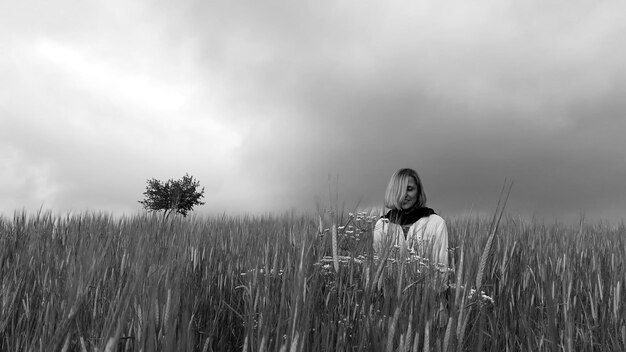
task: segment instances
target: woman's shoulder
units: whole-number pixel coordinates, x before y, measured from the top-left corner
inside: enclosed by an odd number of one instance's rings
[[[388,223],[389,221],[389,219],[382,217],[378,219],[375,224],[377,225],[385,223]]]
[[[441,223],[445,224],[445,220],[439,215],[437,214],[433,214],[428,217],[428,221],[437,224],[441,224]]]
[[[383,230],[390,228],[396,229],[397,228],[401,229],[401,226],[397,224],[392,222],[387,218],[381,217],[376,222],[374,226],[374,230],[376,231]]]
[[[414,225],[419,224],[430,224],[432,225],[445,224],[445,221],[440,215],[436,214],[431,214],[431,215],[424,217],[420,218],[419,220],[414,223]]]

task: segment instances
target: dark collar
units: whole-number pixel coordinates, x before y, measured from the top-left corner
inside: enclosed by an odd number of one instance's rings
[[[436,214],[433,209],[425,207],[421,207],[417,208],[413,208],[408,210],[403,210],[393,209],[388,212],[382,218],[389,219],[390,222],[400,225],[410,225],[416,222],[422,218],[427,217],[431,215]]]

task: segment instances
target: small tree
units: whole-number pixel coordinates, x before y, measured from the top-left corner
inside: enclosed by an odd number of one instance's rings
[[[199,182],[187,174],[182,179],[178,180],[171,179],[164,183],[153,178],[147,181],[148,184],[144,193],[146,199],[139,201],[147,211],[164,211],[163,217],[165,218],[173,212],[179,213],[184,217],[197,205],[205,204],[199,200],[203,198],[204,186],[198,193]]]

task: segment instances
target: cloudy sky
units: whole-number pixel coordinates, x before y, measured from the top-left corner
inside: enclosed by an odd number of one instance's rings
[[[414,167],[422,178],[431,207],[446,217],[493,212],[505,177],[515,182],[507,209],[513,215],[565,221],[584,213],[587,219],[621,220],[626,212],[626,49],[626,3],[619,1],[496,0],[368,1],[125,1],[24,1],[3,1],[0,8],[0,213],[11,215],[16,209],[51,209],[57,212],[99,210],[120,214],[138,213],[147,178],[179,178],[188,172],[205,186],[205,203],[197,213],[255,213],[314,209],[316,197],[327,204],[330,187],[347,206],[380,206],[390,175],[400,167]]]

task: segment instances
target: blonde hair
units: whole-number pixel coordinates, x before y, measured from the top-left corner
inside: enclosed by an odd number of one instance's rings
[[[402,201],[406,194],[406,190],[410,179],[412,177],[416,184],[418,194],[416,203],[414,207],[424,207],[426,204],[426,198],[420,178],[415,170],[408,168],[404,168],[397,171],[392,175],[387,187],[385,194],[385,207],[392,209],[402,209],[401,206]]]

